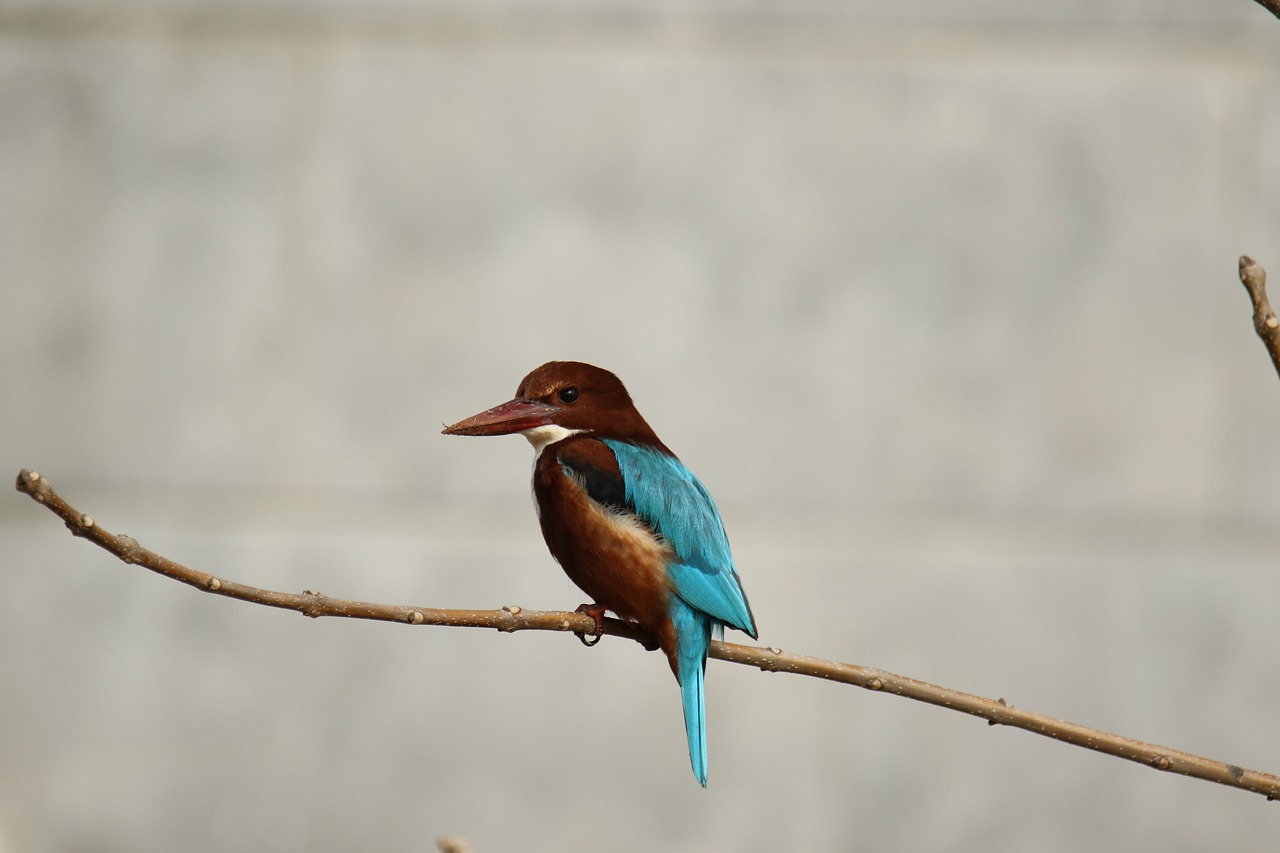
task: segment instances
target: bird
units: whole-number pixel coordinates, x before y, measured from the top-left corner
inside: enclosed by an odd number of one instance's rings
[[[595,620],[595,637],[601,636],[606,610],[637,624],[666,657],[680,688],[692,770],[701,787],[707,786],[707,751],[704,689],[706,663],[712,638],[722,639],[725,625],[758,639],[757,625],[737,573],[721,516],[708,490],[659,438],[638,411],[624,385],[614,373],[584,362],[552,361],[535,368],[518,385],[514,398],[443,429],[445,435],[480,436],[522,434],[534,448],[533,489],[535,507],[546,546],[567,575],[592,601],[577,608]]]

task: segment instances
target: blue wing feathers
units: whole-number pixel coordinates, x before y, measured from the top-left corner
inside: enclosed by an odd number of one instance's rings
[[[669,567],[668,572],[674,583],[677,594],[689,604],[720,622],[742,630],[754,638],[756,633],[752,616],[735,574],[728,572],[710,572],[680,562]]]
[[[701,482],[677,459],[657,449],[605,438],[603,442],[613,453],[623,479],[627,503],[671,545],[679,561],[668,568],[676,594],[694,608],[755,638],[757,634],[753,618],[734,567],[727,537],[713,499]]]

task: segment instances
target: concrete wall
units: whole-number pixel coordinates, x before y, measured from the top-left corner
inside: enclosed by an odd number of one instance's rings
[[[438,427],[508,398],[523,373],[550,357],[587,359],[620,373],[650,421],[717,495],[766,645],[885,668],[1256,769],[1279,771],[1280,645],[1280,386],[1253,334],[1234,263],[1246,251],[1280,273],[1280,22],[1251,2],[911,2],[709,3],[153,2],[0,3],[0,472],[31,466],[106,527],[195,566],[263,587],[430,606],[572,608],[582,600],[544,550],[528,500],[526,443],[441,438]],[[1260,797],[1163,774],[904,700],[712,663],[709,674],[711,789],[699,791],[689,772],[675,686],[662,660],[618,640],[587,652],[571,639],[304,619],[212,598],[112,561],[18,494],[0,502],[0,851],[393,850],[460,833],[480,850],[1200,850],[1273,844],[1276,816]]]

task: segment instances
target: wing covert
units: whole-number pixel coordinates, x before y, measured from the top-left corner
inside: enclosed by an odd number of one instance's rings
[[[689,604],[718,620],[756,637],[754,620],[734,567],[727,536],[713,499],[701,482],[676,458],[656,449],[605,438],[601,443],[611,451],[620,478],[627,507],[647,523],[671,545],[680,561],[667,568],[676,593]]]

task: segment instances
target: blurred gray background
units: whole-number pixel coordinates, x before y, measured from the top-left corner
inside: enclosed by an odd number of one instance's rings
[[[717,495],[766,645],[885,668],[1108,730],[1272,772],[1280,771],[1280,385],[1253,332],[1235,261],[1250,252],[1280,277],[1280,22],[1249,0],[801,2],[546,2],[8,0],[0,4],[0,473],[32,466],[99,523],[187,564],[267,588],[422,606],[572,608],[584,600],[546,554],[528,498],[530,450],[523,440],[442,438],[439,427],[509,398],[524,373],[549,358],[587,359],[620,373],[649,421]],[[689,770],[676,687],[662,659],[616,639],[587,651],[570,637],[318,620],[214,598],[124,564],[67,534],[50,513],[15,492],[0,502],[0,851],[320,851],[430,849],[439,834],[465,835],[478,851],[1125,850],[1266,849],[1279,836],[1280,811],[1258,796],[1165,774],[902,699],[712,662],[709,674],[710,790],[699,790]]]

